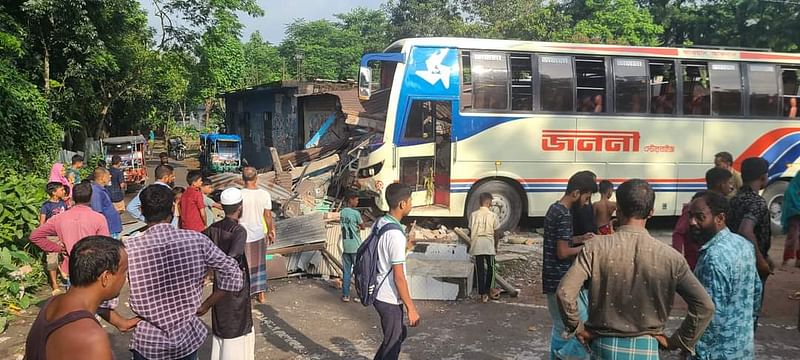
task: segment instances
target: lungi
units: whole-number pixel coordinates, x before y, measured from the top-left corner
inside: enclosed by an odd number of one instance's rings
[[[267,291],[267,278],[266,255],[267,247],[265,239],[262,239],[257,241],[247,242],[245,248],[245,255],[248,263],[250,275],[250,293],[251,295]]]
[[[574,337],[567,339],[562,337],[566,329],[560,314],[555,294],[546,294],[548,304],[548,308],[552,323],[550,350],[550,360],[582,360],[586,358],[587,354],[585,347]],[[578,305],[579,317],[582,321],[588,320],[588,291],[584,289],[579,292],[577,300]]]
[[[212,347],[211,360],[254,360],[255,346],[255,333],[252,329],[248,334],[235,338],[229,339],[225,339],[214,336],[212,338]]]
[[[653,336],[646,335],[635,337],[597,337],[590,343],[591,359],[616,360],[655,360],[659,359],[659,353],[658,342]]]

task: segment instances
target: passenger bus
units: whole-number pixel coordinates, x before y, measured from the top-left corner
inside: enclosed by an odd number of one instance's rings
[[[656,191],[655,216],[676,216],[694,192],[705,189],[704,173],[713,165],[714,154],[725,150],[733,155],[737,170],[745,157],[761,156],[770,162],[769,185],[763,194],[769,203],[775,225],[779,225],[781,196],[800,165],[800,122],[798,118],[800,54],[697,48],[645,47],[452,38],[421,38],[396,41],[383,53],[363,55],[358,92],[364,108],[385,118],[384,132],[370,153],[359,161],[361,187],[377,192],[376,205],[385,210],[382,193],[388,183],[399,182],[413,186],[413,216],[464,217],[478,207],[478,193],[489,192],[494,195],[493,209],[499,216],[502,230],[514,227],[522,215],[543,216],[550,205],[559,199],[571,174],[587,169],[617,185],[629,178],[647,179]]]

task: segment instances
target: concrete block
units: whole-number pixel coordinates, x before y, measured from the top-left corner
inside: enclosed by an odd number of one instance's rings
[[[434,260],[459,261],[470,261],[470,256],[465,245],[461,244],[449,244],[426,242],[417,242],[412,252],[408,257],[416,257],[421,259]]]
[[[469,261],[435,260],[424,258],[408,256],[406,267],[410,286],[411,298],[425,300],[453,300],[468,297],[472,289],[474,265]]]

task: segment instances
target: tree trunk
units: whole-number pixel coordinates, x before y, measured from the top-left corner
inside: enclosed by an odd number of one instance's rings
[[[211,98],[206,98],[205,103],[205,117],[204,126],[208,126],[208,124],[210,117],[210,111],[212,110],[213,106],[213,99]]]
[[[50,89],[50,61],[49,50],[47,46],[43,46],[44,51],[43,56],[43,83],[44,95],[45,99],[49,99]]]
[[[100,119],[99,123],[96,128],[95,135],[95,140],[98,140],[104,137],[105,133],[105,127],[107,115],[110,107],[110,100],[102,104],[100,112]]]

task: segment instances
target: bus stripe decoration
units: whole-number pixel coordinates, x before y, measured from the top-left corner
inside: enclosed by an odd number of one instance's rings
[[[740,155],[734,160],[734,167],[741,171],[741,162],[750,157],[762,157],[770,163],[769,176],[770,180],[782,177],[792,177],[798,168],[790,166],[800,157],[800,128],[780,128],[768,132],[761,136],[755,141]]]
[[[656,192],[696,192],[706,189],[705,179],[696,179],[646,179]],[[568,179],[518,179],[524,190],[528,193],[539,193],[543,192],[552,193],[560,193],[566,190]],[[452,193],[467,193],[478,179],[452,179],[450,189]],[[626,179],[607,179],[616,184],[623,183]]]

